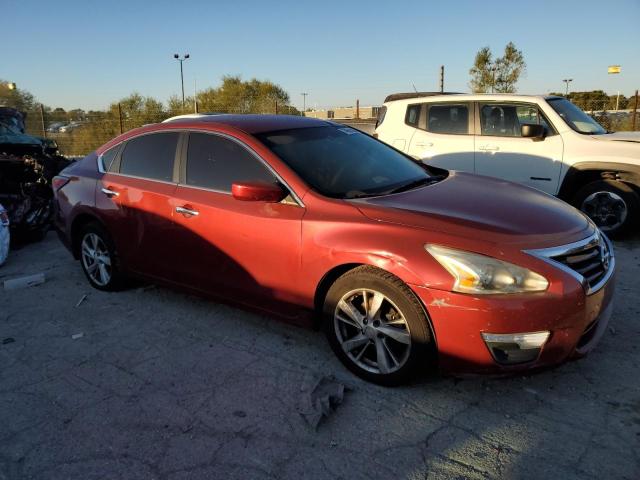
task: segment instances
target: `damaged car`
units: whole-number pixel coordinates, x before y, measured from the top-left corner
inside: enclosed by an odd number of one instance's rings
[[[5,207],[12,229],[16,234],[16,238],[35,239],[43,236],[51,225],[53,210],[51,181],[56,174],[71,162],[59,154],[56,142],[50,139],[42,139],[25,133],[25,115],[17,110],[9,107],[0,107],[0,201]]]

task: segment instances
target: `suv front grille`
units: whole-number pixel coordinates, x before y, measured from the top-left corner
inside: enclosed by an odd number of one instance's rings
[[[600,231],[584,240],[569,245],[553,248],[529,251],[529,253],[551,262],[574,276],[585,288],[588,294],[595,293],[604,285],[615,269],[615,261],[610,242]]]

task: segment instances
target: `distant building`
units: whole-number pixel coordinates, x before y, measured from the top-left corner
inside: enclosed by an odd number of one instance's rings
[[[322,119],[368,119],[377,118],[380,107],[374,106],[368,106],[360,107],[359,110],[353,106],[348,107],[338,107],[331,110],[316,110],[304,112],[304,116],[308,117]]]

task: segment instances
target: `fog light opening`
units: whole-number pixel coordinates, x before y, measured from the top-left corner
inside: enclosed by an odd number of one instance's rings
[[[511,365],[532,362],[538,358],[542,348],[550,336],[549,330],[540,332],[509,334],[503,334],[481,333],[482,337],[490,352],[495,361],[502,365]]]

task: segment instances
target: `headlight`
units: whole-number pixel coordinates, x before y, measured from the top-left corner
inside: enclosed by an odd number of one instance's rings
[[[545,291],[548,286],[548,281],[540,275],[527,269],[490,257],[469,252],[429,244],[424,247],[455,279],[453,291],[464,293],[481,294],[502,294]]]

